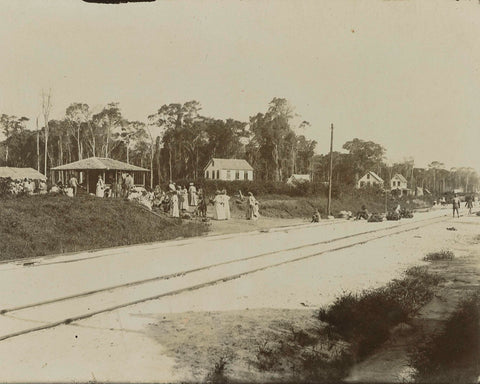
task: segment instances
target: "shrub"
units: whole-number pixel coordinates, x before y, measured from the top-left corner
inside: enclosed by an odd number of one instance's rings
[[[454,258],[454,254],[452,251],[448,250],[440,250],[442,251],[432,252],[428,253],[424,258],[425,261],[430,261],[449,260],[453,260]]]
[[[461,302],[453,314],[449,317],[443,330],[438,334],[423,339],[411,352],[409,358],[410,364],[416,371],[415,382],[441,383],[457,383],[476,382],[480,369],[480,296],[478,292]]]
[[[358,295],[347,293],[336,299],[333,304],[326,308],[321,308],[318,313],[319,320],[327,323],[332,332],[336,332],[342,338],[352,344],[352,353],[359,358],[364,358],[378,346],[387,340],[391,328],[400,323],[408,321],[411,315],[432,298],[433,294],[433,286],[437,285],[441,280],[438,276],[428,273],[425,268],[414,267],[406,271],[404,279],[394,280],[385,287],[364,292]]]

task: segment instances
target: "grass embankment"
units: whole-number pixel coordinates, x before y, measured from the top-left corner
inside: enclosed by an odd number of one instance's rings
[[[47,196],[30,196],[0,200],[0,260],[24,258],[60,253],[165,240],[180,237],[196,236],[207,231],[206,225],[198,222],[182,223],[181,220],[153,215],[132,202],[114,199],[100,199],[89,196],[72,197]]]
[[[417,383],[472,383],[477,382],[480,369],[480,292],[476,292],[465,299],[459,304],[455,311],[448,319],[442,331],[432,337],[426,338],[415,347],[410,356],[410,364],[416,371],[414,378]]]
[[[318,209],[321,215],[325,218],[327,202],[327,198],[323,197],[291,197],[284,195],[265,195],[257,197],[260,209],[260,214],[267,217],[288,218],[310,218],[314,211]],[[350,211],[354,214],[360,210],[364,204],[370,212],[385,212],[385,196],[379,193],[359,191],[356,190],[351,192],[342,194],[332,199],[331,210],[334,216],[338,216],[340,211]],[[400,198],[400,199],[389,197],[387,204],[388,210],[394,210],[399,203],[402,208],[411,209],[423,208],[429,206],[425,201],[413,198]],[[241,217],[245,214],[246,202],[241,202],[236,198],[231,199],[232,213]]]

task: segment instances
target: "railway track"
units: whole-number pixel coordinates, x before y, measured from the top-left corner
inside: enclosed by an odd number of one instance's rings
[[[414,230],[446,220],[445,216],[413,221],[407,221],[387,227],[378,228],[353,234],[291,247],[287,249],[272,251],[226,261],[204,265],[199,267],[111,286],[15,307],[4,308],[0,310],[0,341],[30,333],[74,322],[107,312],[148,301],[176,295],[226,282],[286,264],[308,259],[355,246],[386,237]]]

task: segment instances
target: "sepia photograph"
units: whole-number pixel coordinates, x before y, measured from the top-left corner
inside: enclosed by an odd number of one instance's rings
[[[0,383],[413,383],[480,383],[480,1],[467,0],[0,0],[0,45],[3,56],[0,65]]]

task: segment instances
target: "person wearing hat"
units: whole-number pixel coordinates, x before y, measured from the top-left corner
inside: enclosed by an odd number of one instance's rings
[[[176,191],[172,192],[171,191],[170,206],[170,212],[171,216],[175,218],[179,218],[180,217],[179,212],[179,202],[178,195]]]
[[[218,189],[215,193],[215,197],[213,201],[214,207],[214,211],[213,218],[216,220],[226,220],[226,216],[224,200],[223,196],[219,190]]]
[[[225,213],[225,219],[228,220],[231,218],[230,207],[229,202],[230,198],[227,194],[226,189],[222,190],[222,197],[224,205]]]
[[[248,192],[247,209],[246,216],[247,220],[256,220],[258,217],[258,203],[257,201],[251,192]]]
[[[96,188],[96,196],[99,197],[104,197],[105,185],[101,175],[98,175],[98,178]]]
[[[189,205],[192,206],[197,206],[198,202],[197,195],[197,191],[195,186],[193,182],[191,182],[189,186],[188,192],[189,194]]]

